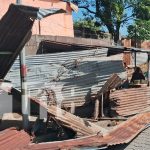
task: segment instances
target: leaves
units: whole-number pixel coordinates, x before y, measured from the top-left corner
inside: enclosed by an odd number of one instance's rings
[[[150,40],[150,21],[143,20],[140,20],[136,21],[134,25],[130,25],[128,28],[128,34],[129,32],[128,36],[129,38],[134,39],[136,38],[138,40],[143,40],[141,41],[146,40]]]
[[[91,16],[95,17],[95,20],[101,24],[102,24],[107,27],[107,28],[109,32],[112,36],[113,37],[115,42],[117,42],[119,38],[119,32],[121,25],[126,23],[130,18],[131,20],[131,15],[129,18],[127,11],[124,10],[129,9],[130,9],[131,1],[133,4],[133,0],[96,0],[73,0],[73,2],[77,3],[79,7],[80,8],[84,9],[83,11],[85,16]]]
[[[85,18],[87,19],[76,21],[74,24],[74,28],[77,29],[88,29],[92,32],[100,31],[100,25],[97,24],[96,21],[89,19],[91,18]]]
[[[107,28],[109,32],[112,36],[114,40],[114,42],[117,42],[119,39],[119,35],[120,27],[125,25],[130,21],[128,20],[133,20],[137,18],[138,18],[142,20],[148,21],[143,24],[142,27],[148,29],[140,29],[141,39],[144,39],[143,35],[145,34],[148,36],[145,37],[149,37],[147,34],[148,33],[146,30],[149,29],[148,24],[149,24],[150,16],[150,0],[73,0],[77,5],[78,3],[79,8],[82,8],[85,16],[91,16],[95,18],[95,20],[101,24],[102,24]],[[130,37],[134,37],[132,32],[134,32],[135,25],[139,26],[140,28],[139,22],[134,25],[129,26],[128,30],[129,32],[132,36]]]
[[[148,20],[146,21],[150,20],[150,0],[138,0],[137,5],[134,6],[134,10],[136,14],[136,18],[137,18],[144,20]]]

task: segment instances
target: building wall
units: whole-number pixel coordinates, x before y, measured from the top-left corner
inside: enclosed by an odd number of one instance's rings
[[[145,49],[149,49],[150,51],[150,41],[145,41],[141,43],[141,47]]]
[[[67,13],[60,14],[56,14],[43,19],[40,22],[41,31],[41,35],[48,35],[67,36],[74,37],[73,25],[72,12],[72,11],[68,3],[60,1],[61,0],[21,0],[23,5],[27,5],[37,7],[49,9],[50,8],[60,8],[66,10]],[[0,18],[5,14],[8,9],[9,5],[12,3],[16,3],[16,0],[0,0]],[[33,35],[35,34],[39,34],[39,21],[35,21],[35,23],[33,29]]]
[[[9,113],[12,112],[13,108],[12,97],[13,96],[9,95],[3,91],[0,91],[0,116],[5,113]]]
[[[145,41],[141,42],[143,41],[138,41],[137,43],[137,47],[140,48],[148,50],[150,50],[150,41]],[[122,46],[127,47],[134,47],[135,45],[135,44],[134,40],[128,39],[124,39],[121,41],[122,45]]]
[[[137,53],[136,57],[136,61],[137,65],[139,65],[143,64],[147,62],[148,57],[146,53]],[[124,55],[123,60],[126,65],[132,65],[130,64],[134,65],[134,58],[133,60],[131,52],[125,52]],[[150,41],[138,41],[136,45],[138,48],[141,48],[146,50],[150,50]],[[122,46],[127,47],[134,47],[135,45],[135,41],[130,39],[124,39],[120,42],[122,42]]]

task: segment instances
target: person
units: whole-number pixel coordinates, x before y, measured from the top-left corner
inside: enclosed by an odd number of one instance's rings
[[[131,80],[132,84],[135,80],[145,80],[145,78],[142,71],[140,67],[136,67],[134,73],[133,72]]]

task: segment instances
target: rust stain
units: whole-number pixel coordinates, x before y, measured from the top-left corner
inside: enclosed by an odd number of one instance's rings
[[[130,118],[130,119],[124,122],[108,133],[102,136],[98,135],[94,135],[82,138],[69,140],[64,141],[52,142],[45,143],[39,144],[30,144],[24,149],[30,149],[34,150],[34,149],[38,150],[43,149],[54,149],[52,150],[59,149],[78,147],[82,147],[101,146],[110,146],[114,145],[127,143],[134,139],[142,130],[144,130],[148,123],[149,125],[150,121],[150,112],[148,112],[146,113],[140,114]],[[40,102],[36,100],[36,103],[39,103],[40,105]],[[35,100],[33,101],[35,102]]]
[[[133,115],[139,113],[145,109],[146,108],[150,106],[150,87],[144,87],[140,88],[135,88],[120,90],[114,92],[110,94],[110,99],[113,106],[112,110],[113,109],[115,109],[117,115],[126,116]]]
[[[22,131],[17,131],[16,128],[10,128],[5,130],[1,132],[0,133],[0,150],[12,150],[21,149],[25,146],[27,146],[30,142],[30,137],[25,131],[21,130]]]
[[[0,132],[0,150],[6,149],[9,150],[21,149],[28,150],[42,150],[47,149],[52,150],[65,149],[69,149],[75,147],[98,147],[109,146],[128,143],[136,137],[141,131],[145,129],[150,122],[150,112],[145,112],[147,113],[142,113],[134,116],[117,126],[112,130],[108,133],[101,135],[95,135],[87,136],[82,138],[67,140],[63,141],[51,142],[36,144],[31,143],[30,138],[30,137],[26,132],[22,131],[18,131],[13,128],[8,129],[3,131],[4,132]],[[31,99],[31,101],[35,102],[36,104],[40,105],[45,108],[45,105],[40,102],[41,101]]]

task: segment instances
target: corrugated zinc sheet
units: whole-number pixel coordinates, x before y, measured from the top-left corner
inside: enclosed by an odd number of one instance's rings
[[[76,139],[69,140],[56,142],[51,142],[39,144],[31,144],[26,147],[26,149],[30,149],[34,150],[34,149],[38,150],[43,149],[51,149],[55,150],[60,149],[70,149],[74,147],[79,147],[77,148],[86,147],[97,147],[110,146],[119,144],[123,144],[128,143],[136,137],[139,133],[145,129],[150,122],[150,112],[148,112],[146,113],[140,114],[133,117],[119,125],[114,129],[105,135],[101,136],[99,135],[95,135],[87,137]]]
[[[112,74],[114,73],[118,74],[121,78],[126,78],[126,74],[123,66],[122,59],[122,55],[118,55],[109,57],[100,57],[100,54],[95,55],[95,50],[87,52],[89,51],[79,52],[71,52],[63,53],[49,54],[27,57],[28,75],[27,74],[28,88],[32,97],[33,96],[43,99],[41,100],[46,100],[48,99],[46,95],[42,94],[44,89],[51,90],[55,92],[55,100],[59,102],[63,101],[64,103],[69,101],[72,102],[84,101],[88,100],[90,93],[97,92]],[[15,87],[19,89],[20,87],[19,79],[19,75],[18,62],[16,62],[7,76],[6,80],[11,80]],[[100,50],[97,51],[100,53]],[[103,56],[103,51],[102,54]]]
[[[26,132],[22,130],[23,131],[18,131],[14,128],[10,128],[5,130],[4,130],[0,132],[0,150],[14,150],[23,149],[23,147],[27,146],[30,142],[30,137]]]
[[[64,11],[63,10],[55,9],[45,10],[33,7],[27,6],[17,5],[11,4],[7,12],[2,18],[0,22],[0,65],[0,78],[4,78],[7,73],[18,55],[20,51],[21,51],[25,44],[30,38],[32,33],[31,30],[32,27],[35,19],[42,19],[42,18],[55,13],[64,13]]]
[[[29,39],[31,34],[31,29],[33,25],[34,21],[35,20],[30,18],[33,16],[28,16],[25,12],[21,11],[18,6],[11,4],[13,5],[10,5],[8,12],[4,15],[0,22],[0,52],[9,52],[12,54],[6,55],[0,55],[0,74],[0,78],[4,78],[6,74],[9,70],[12,64],[15,60],[17,56],[22,49],[25,44]],[[32,11],[32,9],[29,10]]]
[[[107,55],[108,48],[107,50],[107,48],[104,48],[100,49],[96,49],[84,50],[68,52],[55,53],[47,54],[43,54],[30,56],[26,56],[26,64],[28,68],[31,67],[35,66],[36,68],[36,66],[44,64],[44,65],[59,64],[64,64],[66,62],[72,61],[77,59],[81,59],[87,57],[91,57],[95,56],[100,57],[106,57]],[[19,67],[19,58],[17,58],[17,59],[13,65],[11,69],[11,70],[15,69],[19,69],[20,65]]]
[[[137,137],[128,144],[120,145],[112,146],[105,150],[149,150],[150,148],[150,137],[149,139],[150,135],[150,127],[147,128],[140,133]]]
[[[141,88],[133,88],[121,90],[118,90],[110,94],[111,105],[112,107],[111,109],[116,111],[117,114],[123,116],[127,116],[139,113],[145,109],[150,106],[150,87],[145,87]]]

